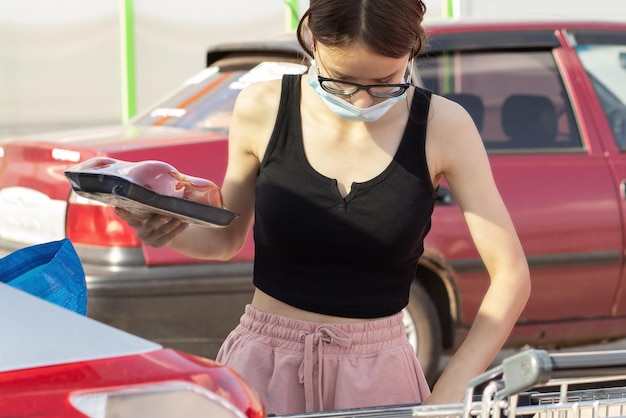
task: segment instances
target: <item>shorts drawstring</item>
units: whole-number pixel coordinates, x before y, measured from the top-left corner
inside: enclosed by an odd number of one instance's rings
[[[304,343],[304,353],[303,360],[299,368],[298,373],[299,380],[304,386],[305,402],[307,411],[324,410],[323,403],[322,383],[323,381],[323,358],[324,346],[335,344],[344,347],[349,347],[353,341],[348,333],[341,329],[331,325],[325,324],[317,327],[313,333],[303,332],[299,333],[299,340]],[[317,381],[314,383],[314,375],[313,371],[314,367],[314,351],[317,351]],[[314,384],[317,383],[317,392],[319,405],[315,407]]]

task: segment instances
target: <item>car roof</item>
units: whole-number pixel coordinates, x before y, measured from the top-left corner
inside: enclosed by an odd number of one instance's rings
[[[560,44],[556,31],[565,30],[580,42],[591,43],[611,33],[615,40],[623,43],[626,39],[626,24],[614,21],[590,21],[574,19],[536,20],[537,21],[519,20],[456,19],[438,21],[428,25],[429,43],[423,53],[444,51],[452,48],[459,50],[501,49],[518,47],[529,48],[540,48],[555,47]]]
[[[604,36],[611,31],[621,43],[626,39],[626,23],[611,20],[603,21],[591,21],[579,19],[558,19],[548,20],[484,19],[467,18],[463,19],[445,19],[431,21],[424,24],[430,39],[421,54],[441,52],[453,47],[457,50],[501,49],[517,47],[538,48],[554,47],[560,45],[555,30],[565,29],[571,34],[584,37],[588,44],[593,41],[594,36]],[[208,49],[206,56],[206,66],[210,65],[221,59],[233,56],[266,56],[292,58],[297,57],[306,62],[309,58],[297,41],[296,35],[292,32],[280,34],[266,39],[220,44]]]

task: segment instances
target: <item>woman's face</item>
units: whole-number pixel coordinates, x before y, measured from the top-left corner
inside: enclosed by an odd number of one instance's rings
[[[316,42],[314,54],[320,76],[329,78],[357,83],[362,85],[381,84],[397,84],[404,83],[409,57],[393,58],[375,54],[359,44],[343,48],[332,48]],[[363,108],[369,107],[383,100],[372,96],[365,90],[360,90],[355,93],[344,98],[356,106]]]

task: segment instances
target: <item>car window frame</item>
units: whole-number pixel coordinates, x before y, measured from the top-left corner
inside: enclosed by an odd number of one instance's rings
[[[489,143],[485,141],[487,151],[490,155],[545,154],[578,154],[587,152],[586,144],[576,110],[576,104],[571,95],[567,84],[564,78],[564,71],[557,57],[555,51],[562,46],[555,36],[553,31],[539,31],[534,36],[530,36],[531,41],[529,46],[519,47],[520,38],[517,31],[496,42],[494,47],[476,48],[477,39],[482,39],[486,43],[486,33],[477,34],[474,40],[470,40],[452,49],[436,48],[430,47],[428,51],[420,55],[416,62],[416,67],[413,72],[415,84],[423,88],[425,84],[423,81],[419,66],[426,59],[436,59],[447,54],[455,53],[476,55],[481,54],[499,54],[540,53],[549,54],[554,65],[555,72],[558,76],[559,87],[562,92],[562,100],[566,107],[561,111],[570,112],[565,117],[569,118],[569,127],[573,136],[572,140],[576,145],[568,147],[533,147],[503,148],[490,147]],[[458,34],[451,36],[456,40]],[[509,32],[501,32],[505,35]]]

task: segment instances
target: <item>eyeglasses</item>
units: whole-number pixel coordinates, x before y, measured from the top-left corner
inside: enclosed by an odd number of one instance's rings
[[[381,84],[363,85],[356,83],[347,81],[328,78],[318,75],[318,78],[321,88],[332,94],[339,95],[350,95],[355,93],[360,90],[365,90],[372,96],[378,98],[391,98],[400,96],[410,87],[410,83],[390,84]]]

